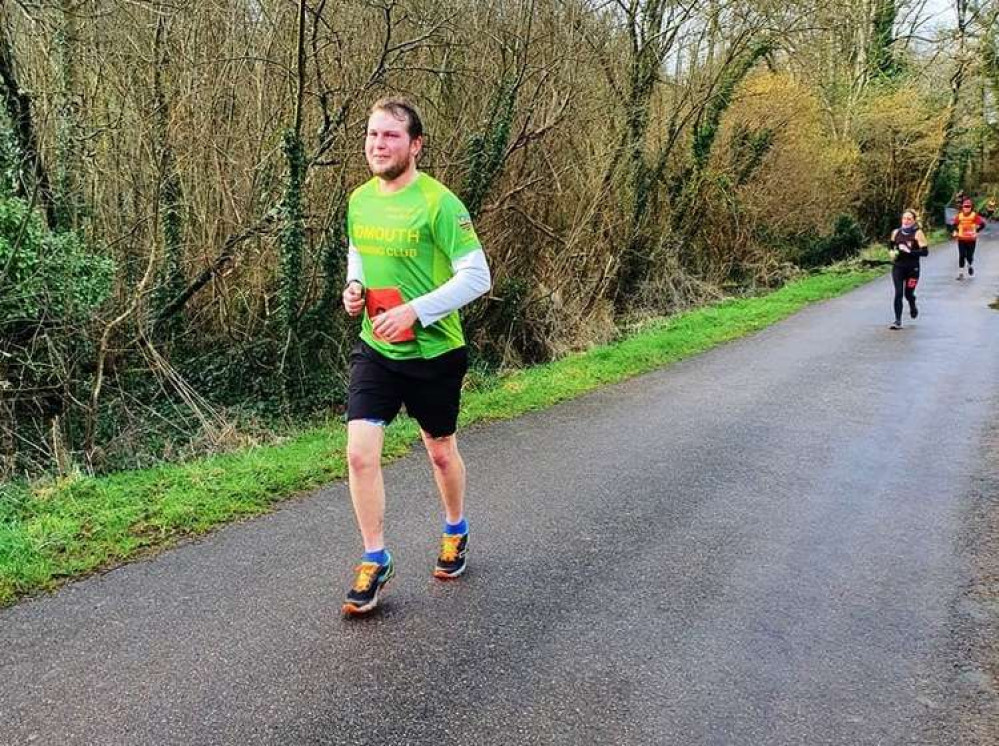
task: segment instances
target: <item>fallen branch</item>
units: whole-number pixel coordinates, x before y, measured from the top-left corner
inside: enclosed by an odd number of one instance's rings
[[[235,251],[237,246],[244,241],[254,236],[265,234],[275,221],[275,214],[271,210],[256,225],[241,233],[231,235],[226,239],[222,251],[212,264],[198,275],[180,294],[164,307],[155,320],[153,326],[154,331],[165,321],[183,309],[189,300],[201,289],[216,277],[220,276],[235,259]]]

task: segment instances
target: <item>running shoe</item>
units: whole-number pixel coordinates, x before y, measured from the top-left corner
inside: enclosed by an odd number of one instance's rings
[[[896,330],[901,329],[902,327],[901,320],[895,320],[891,325],[890,323],[889,329]]]
[[[362,562],[357,566],[354,584],[348,592],[342,609],[344,614],[351,615],[360,615],[368,613],[377,607],[381,590],[394,575],[394,563],[390,554],[387,564],[382,565],[376,562]]]
[[[910,317],[914,319],[918,317],[919,313],[918,309],[915,302],[910,303]]]
[[[466,557],[467,553],[468,533],[460,534],[442,534],[441,548],[433,574],[437,579],[449,579],[456,578],[464,573],[467,565]]]
[[[964,279],[964,273],[960,271],[956,278],[959,281]]]
[[[974,270],[973,266],[969,264],[968,269],[968,273],[969,277],[974,275]]]

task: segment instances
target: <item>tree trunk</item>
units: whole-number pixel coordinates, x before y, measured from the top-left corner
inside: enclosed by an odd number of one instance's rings
[[[36,194],[36,200],[43,208],[48,226],[54,229],[58,223],[58,217],[52,188],[40,153],[37,136],[33,120],[29,95],[21,88],[17,75],[13,46],[8,27],[7,10],[4,1],[0,0],[0,90],[5,108],[13,126],[22,164],[18,171],[18,190],[20,195],[30,199],[29,195]]]
[[[957,48],[955,53],[956,67],[950,81],[950,95],[946,111],[947,115],[943,127],[941,141],[917,192],[917,202],[928,210],[932,208],[931,201],[933,194],[933,188],[941,176],[947,153],[953,141],[959,113],[958,105],[968,65],[967,49],[968,0],[956,0],[957,20]]]

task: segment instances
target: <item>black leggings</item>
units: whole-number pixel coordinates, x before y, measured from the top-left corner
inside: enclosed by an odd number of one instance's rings
[[[958,240],[959,262],[959,268],[963,268],[966,261],[969,266],[973,263],[973,259],[976,246],[976,240]]]
[[[919,267],[904,267],[896,265],[892,269],[892,277],[894,288],[894,298],[893,305],[896,320],[902,317],[903,302],[903,293],[911,308],[916,304],[915,289],[918,283],[919,275]]]

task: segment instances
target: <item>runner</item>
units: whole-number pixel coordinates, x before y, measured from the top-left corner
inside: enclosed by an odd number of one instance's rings
[[[996,201],[995,197],[990,197],[983,208],[982,212],[983,216],[986,220],[996,220],[999,212],[999,206]]]
[[[416,167],[423,143],[422,121],[412,103],[399,97],[376,101],[369,113],[364,154],[374,177],[351,194],[347,217],[349,241],[347,283],[343,293],[344,308],[351,317],[364,313],[360,340],[352,353],[347,414],[349,487],[365,551],[343,606],[345,615],[365,614],[378,606],[380,591],[395,572],[384,538],[385,495],[381,464],[384,428],[405,405],[408,414],[418,422],[444,508],[444,529],[433,577],[451,580],[466,570],[468,527],[464,512],[466,475],[455,437],[462,381],[467,369],[467,350],[457,310],[489,290],[491,280],[487,262],[466,208],[452,192]]]
[[[985,221],[974,211],[972,200],[966,198],[962,203],[962,209],[954,218],[952,225],[954,229],[952,237],[957,239],[959,259],[959,273],[955,279],[964,280],[964,266],[967,261],[969,278],[974,275],[973,261],[977,239],[977,235],[986,225]]]
[[[918,225],[916,213],[907,209],[901,216],[901,227],[892,232],[890,240],[890,253],[893,259],[892,278],[894,289],[893,309],[895,318],[889,329],[902,329],[903,293],[908,303],[911,318],[915,319],[918,315],[915,292],[920,272],[920,257],[928,255],[928,242]]]

